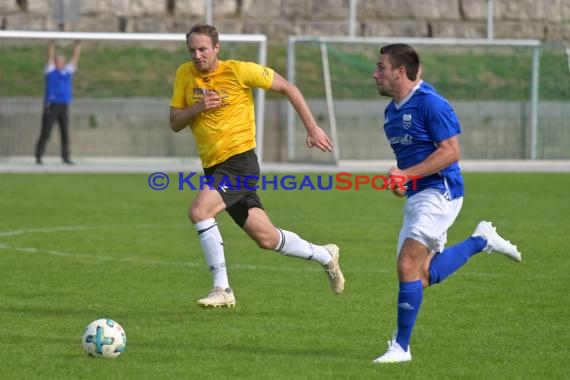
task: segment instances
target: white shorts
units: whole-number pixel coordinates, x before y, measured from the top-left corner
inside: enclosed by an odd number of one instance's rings
[[[459,214],[463,201],[463,197],[451,200],[448,199],[436,189],[427,189],[416,194],[406,200],[403,211],[403,222],[398,241],[397,254],[399,254],[406,238],[410,238],[420,242],[434,252],[439,252],[443,251],[447,238],[447,232]]]

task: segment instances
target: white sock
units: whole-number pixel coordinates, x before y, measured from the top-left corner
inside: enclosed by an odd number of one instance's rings
[[[280,228],[276,228],[280,237],[279,242],[275,250],[283,255],[301,258],[309,260],[314,260],[324,265],[331,261],[331,255],[323,246],[315,245],[303,239],[294,233]]]
[[[229,287],[229,282],[227,274],[224,253],[222,237],[219,231],[218,226],[214,218],[210,218],[195,224],[195,227],[198,234],[204,255],[206,261],[213,278],[213,286],[225,289]]]

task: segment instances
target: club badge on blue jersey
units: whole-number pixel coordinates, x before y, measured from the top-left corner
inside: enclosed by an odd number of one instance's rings
[[[402,120],[404,129],[409,129],[412,125],[412,115],[410,114],[403,114]]]

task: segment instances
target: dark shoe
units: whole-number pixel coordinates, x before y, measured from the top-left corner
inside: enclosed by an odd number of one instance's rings
[[[67,159],[65,159],[64,158],[63,163],[68,165],[72,165],[74,164],[71,160]]]
[[[41,165],[43,164],[41,157],[36,157],[36,164]]]

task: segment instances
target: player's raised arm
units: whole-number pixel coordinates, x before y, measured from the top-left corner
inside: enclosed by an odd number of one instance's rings
[[[47,64],[53,64],[55,60],[55,42],[54,40],[50,40],[48,44],[47,57]]]
[[[75,67],[73,68],[77,68],[81,52],[81,44],[79,40],[77,40],[74,42],[74,46],[72,56],[70,63]]]

